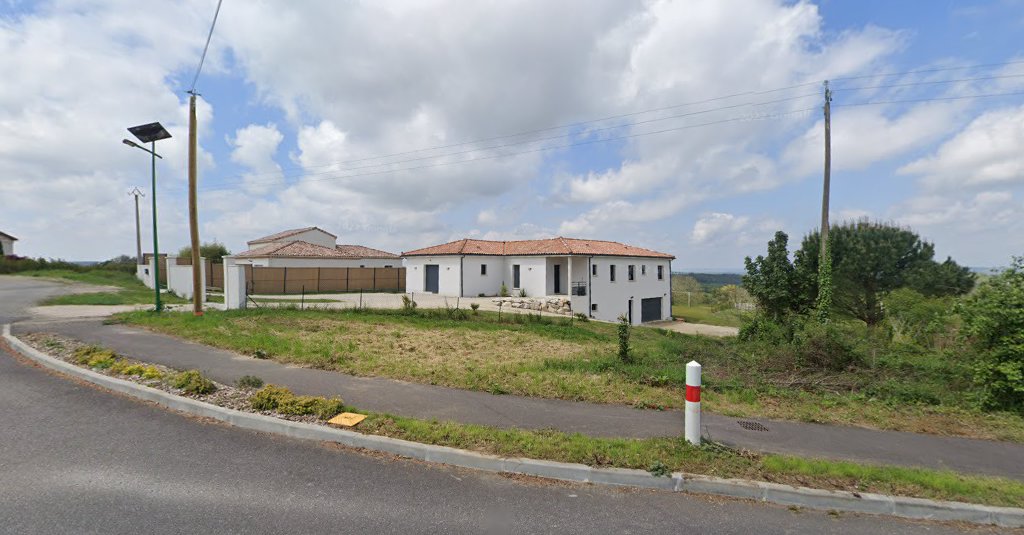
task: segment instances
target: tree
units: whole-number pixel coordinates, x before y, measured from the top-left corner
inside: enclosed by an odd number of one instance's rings
[[[762,311],[773,320],[779,321],[792,312],[803,312],[808,306],[805,290],[799,278],[797,268],[789,261],[788,246],[788,234],[779,230],[768,244],[768,256],[759,256],[753,260],[747,256],[744,261],[747,274],[743,276],[743,286],[755,300]]]
[[[671,279],[672,283],[672,291],[674,295],[674,302],[679,303],[701,304],[704,300],[703,286],[692,276],[680,275],[672,275]]]
[[[961,302],[960,311],[963,321],[963,332],[971,344],[979,350],[980,360],[974,364],[974,381],[982,390],[982,402],[989,407],[1024,412],[1024,257],[1015,257],[1010,268],[982,283],[976,291]]]
[[[224,245],[218,242],[209,242],[200,244],[200,256],[208,259],[212,262],[220,262],[224,256],[228,256],[232,253]],[[192,254],[191,246],[185,246],[180,249],[178,253],[178,257],[184,257],[191,258]]]
[[[915,271],[908,275],[907,286],[927,297],[938,297],[967,294],[975,286],[976,276],[967,266],[960,266],[949,257],[942,263],[931,262],[923,264]]]
[[[941,265],[933,261],[934,245],[923,240],[911,230],[883,223],[862,220],[833,227],[830,231],[830,247],[833,261],[832,272],[834,290],[833,308],[871,325],[877,324],[884,316],[881,304],[883,295],[897,288],[912,286],[927,287],[934,292],[925,295],[956,295],[965,284],[963,270],[950,259]],[[814,295],[817,294],[817,275],[820,241],[818,232],[813,232],[804,238],[799,255],[803,261],[796,278],[814,287]]]

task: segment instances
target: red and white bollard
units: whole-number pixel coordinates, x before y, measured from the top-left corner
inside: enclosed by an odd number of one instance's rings
[[[701,365],[695,361],[690,361],[686,367],[686,382],[684,424],[684,434],[686,441],[699,446],[701,442],[700,422],[701,412]]]

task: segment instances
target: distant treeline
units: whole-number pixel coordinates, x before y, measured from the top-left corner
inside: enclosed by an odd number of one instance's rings
[[[691,277],[697,281],[707,292],[723,286],[730,285],[742,286],[742,275],[731,273],[673,273],[673,276],[682,276]]]

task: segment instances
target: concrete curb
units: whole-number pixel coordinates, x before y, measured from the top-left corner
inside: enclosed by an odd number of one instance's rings
[[[3,325],[3,337],[22,355],[46,367],[132,397],[153,402],[170,409],[219,420],[242,428],[303,439],[334,442],[351,447],[383,452],[414,459],[492,472],[521,474],[567,481],[718,495],[814,509],[890,515],[906,518],[991,524],[1003,527],[1024,527],[1024,509],[939,501],[875,494],[823,490],[747,480],[718,478],[674,472],[670,477],[656,477],[643,470],[594,468],[586,465],[521,458],[506,458],[447,447],[431,445],[292,421],[220,407],[88,370],[49,356],[29,346],[11,334],[10,324]]]

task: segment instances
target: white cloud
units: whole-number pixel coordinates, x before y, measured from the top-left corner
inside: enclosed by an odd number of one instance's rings
[[[494,209],[486,209],[479,212],[476,219],[478,224],[486,226],[490,226],[496,224],[499,220],[497,213]]]
[[[711,241],[726,233],[736,233],[742,231],[748,224],[749,218],[745,216],[736,216],[726,213],[712,213],[698,219],[695,223],[690,238],[692,243],[701,244]]]
[[[921,175],[923,185],[930,189],[954,189],[966,187],[1004,187],[1011,184],[1024,184],[1024,132],[1024,106],[990,111],[973,120],[966,128],[950,140],[941,145],[934,154],[914,161],[900,168],[900,174]]]
[[[231,155],[231,160],[250,169],[253,173],[244,175],[246,189],[251,193],[263,193],[267,191],[270,181],[282,179],[281,168],[273,158],[284,137],[272,122],[265,125],[252,124],[237,130],[233,138],[227,140],[233,148]]]

